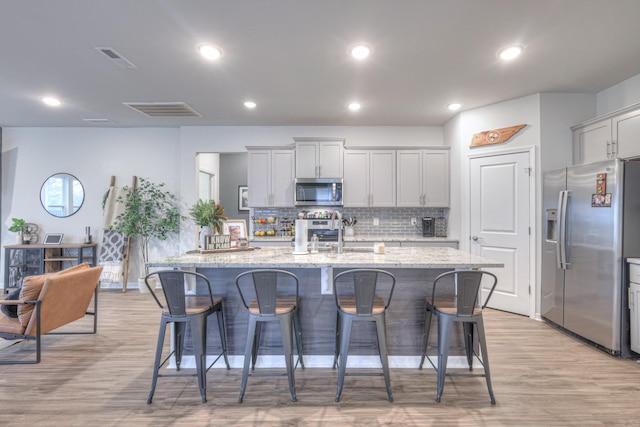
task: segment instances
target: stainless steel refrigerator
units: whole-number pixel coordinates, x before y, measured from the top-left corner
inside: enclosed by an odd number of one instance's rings
[[[635,355],[630,349],[627,267],[625,261],[626,257],[640,257],[640,162],[628,162],[617,159],[583,165],[578,165],[544,173],[543,180],[543,218],[544,226],[542,243],[541,314],[545,319],[612,354],[627,357]]]

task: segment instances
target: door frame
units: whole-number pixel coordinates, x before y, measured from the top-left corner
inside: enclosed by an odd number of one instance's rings
[[[466,187],[466,208],[463,212],[464,217],[462,222],[463,226],[462,235],[466,242],[468,252],[471,252],[470,240],[471,236],[471,186],[470,181],[471,171],[470,171],[472,159],[522,153],[529,153],[530,180],[529,181],[529,225],[530,229],[529,248],[529,284],[530,288],[529,299],[529,317],[532,319],[540,319],[539,314],[536,313],[536,309],[540,296],[540,287],[537,281],[539,266],[537,253],[538,247],[537,243],[540,238],[537,225],[539,221],[538,212],[539,201],[541,196],[538,192],[540,186],[538,182],[541,178],[539,172],[537,150],[537,146],[527,146],[515,148],[490,150],[476,153],[468,153],[466,157],[466,178],[463,182]]]

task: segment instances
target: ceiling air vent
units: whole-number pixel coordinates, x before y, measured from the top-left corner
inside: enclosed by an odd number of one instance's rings
[[[149,117],[201,117],[201,114],[199,113],[187,104],[182,102],[156,102],[154,103],[125,103],[123,104]]]
[[[109,119],[103,118],[84,118],[83,121],[88,123],[97,124],[114,124],[117,123]]]
[[[96,50],[102,53],[108,57],[108,58],[119,66],[123,68],[129,69],[133,69],[137,68],[136,66],[117,52],[113,49],[109,47],[95,47]]]

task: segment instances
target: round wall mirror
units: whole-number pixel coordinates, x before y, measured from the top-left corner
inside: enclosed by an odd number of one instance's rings
[[[82,184],[75,176],[65,173],[58,173],[49,177],[43,184],[41,190],[40,197],[42,205],[47,212],[56,217],[67,217],[72,215],[80,209],[84,200],[84,190]]]

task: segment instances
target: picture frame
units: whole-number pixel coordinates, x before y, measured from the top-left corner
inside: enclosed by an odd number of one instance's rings
[[[238,188],[238,211],[249,211],[250,209],[248,203],[248,186],[244,185],[240,185]]]
[[[62,243],[63,237],[63,233],[47,233],[43,241],[43,244],[58,245]]]
[[[231,236],[231,245],[235,246],[239,240],[243,240],[247,239],[247,229],[246,220],[242,219],[231,219],[224,222],[222,234],[226,234]]]

